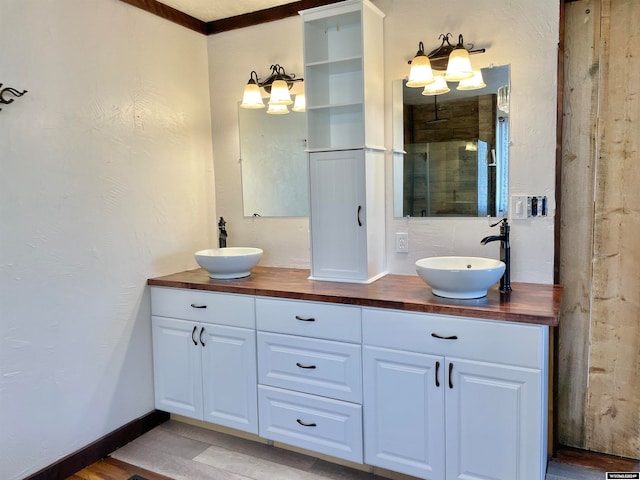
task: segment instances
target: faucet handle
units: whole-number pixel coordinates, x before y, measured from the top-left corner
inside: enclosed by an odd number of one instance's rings
[[[494,227],[502,223],[503,225],[507,225],[508,223],[508,219],[506,218],[502,218],[497,222],[493,224],[490,225],[490,227]]]

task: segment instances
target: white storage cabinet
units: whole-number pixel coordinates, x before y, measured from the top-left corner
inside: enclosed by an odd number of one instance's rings
[[[155,405],[157,409],[253,433],[258,433],[257,411],[255,324],[254,297],[247,296],[157,287],[151,287]]]
[[[431,480],[478,480],[490,478],[497,480],[544,480],[546,468],[547,348],[549,327],[370,309],[363,309],[364,426],[366,463]]]
[[[361,329],[360,308],[300,301],[256,298],[256,317],[258,333],[258,361],[259,433],[262,437],[359,463],[363,462]]]
[[[384,218],[384,118],[383,13],[367,0],[348,0],[338,3],[302,11],[304,38],[304,54],[307,107],[308,145],[310,167],[311,275],[313,279],[364,283],[372,281],[386,273]]]

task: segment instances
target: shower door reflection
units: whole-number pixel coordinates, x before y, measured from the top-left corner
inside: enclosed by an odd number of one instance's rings
[[[404,195],[403,215],[408,216],[434,217],[441,216],[449,217],[456,216],[483,216],[495,209],[495,205],[490,204],[496,197],[489,192],[496,191],[492,187],[495,183],[495,172],[487,156],[489,152],[485,141],[448,141],[405,145],[403,174]]]

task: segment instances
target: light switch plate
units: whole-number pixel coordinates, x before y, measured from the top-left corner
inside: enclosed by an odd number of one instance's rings
[[[529,215],[528,210],[528,196],[524,195],[511,195],[511,219],[527,219]]]
[[[404,233],[398,232],[396,234],[396,252],[401,253],[408,253],[408,233]]]

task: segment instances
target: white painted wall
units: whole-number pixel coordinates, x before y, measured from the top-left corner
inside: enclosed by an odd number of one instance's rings
[[[0,5],[0,83],[30,91],[0,112],[0,479],[21,479],[154,409],[149,300],[146,278],[196,267],[192,252],[210,246],[214,206],[206,37],[115,0],[1,0]]]
[[[385,70],[386,148],[392,149],[392,81],[408,74],[407,62],[414,54],[421,39],[428,50],[439,46],[439,33],[463,34],[466,41],[488,49],[487,53],[473,57],[473,63],[511,64],[512,104],[510,190],[513,194],[548,195],[551,214],[554,210],[556,97],[559,9],[558,0],[523,1],[463,0],[451,2],[416,0],[372,0],[385,14]],[[296,17],[208,37],[212,93],[213,138],[216,179],[217,213],[227,219],[232,244],[262,247],[266,251],[261,264],[280,266],[309,266],[308,220],[303,218],[277,219],[243,219],[236,104],[252,69],[263,75],[275,61],[296,73],[302,74],[301,19]],[[415,275],[414,260],[426,256],[452,254],[498,256],[498,243],[480,246],[480,238],[498,231],[489,229],[487,219],[393,219],[392,154],[388,152],[386,165],[387,231],[387,259],[389,272]],[[553,214],[546,219],[515,221],[512,228],[512,280],[548,283],[553,282]],[[396,231],[409,232],[410,254],[398,254],[394,252]]]

